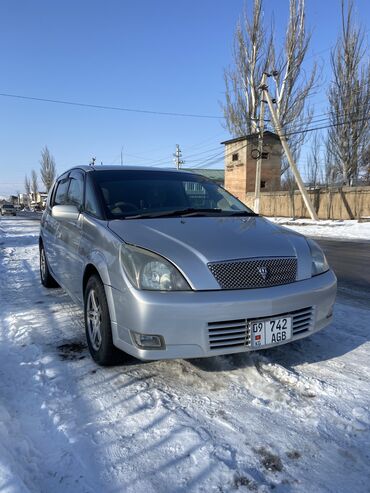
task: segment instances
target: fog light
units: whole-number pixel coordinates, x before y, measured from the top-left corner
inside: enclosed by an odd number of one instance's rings
[[[140,348],[145,349],[164,349],[165,347],[164,340],[162,336],[158,335],[142,334],[130,331],[135,344]]]

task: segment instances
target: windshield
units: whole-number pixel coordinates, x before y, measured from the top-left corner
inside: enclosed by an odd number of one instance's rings
[[[2,206],[4,207],[2,208],[7,209],[14,209],[14,206],[13,205],[9,205],[6,204]]]
[[[119,170],[115,171],[97,171],[94,175],[94,179],[100,190],[108,219],[131,218],[148,218],[172,216],[206,216],[255,215],[252,211],[237,199],[217,184],[199,175],[183,172]]]

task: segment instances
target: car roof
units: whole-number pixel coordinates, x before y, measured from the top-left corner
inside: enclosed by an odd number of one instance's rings
[[[67,171],[71,171],[73,169],[81,169],[85,171],[92,171],[96,172],[105,171],[125,171],[129,170],[140,171],[159,171],[174,172],[178,172],[179,170],[171,168],[163,168],[165,167],[160,168],[152,166],[148,166],[120,165],[82,165],[80,166],[76,166]],[[180,170],[181,172],[186,170]]]
[[[82,170],[89,173],[92,172],[98,172],[98,173],[106,171],[119,171],[123,172],[128,171],[149,171],[162,172],[181,173],[196,174],[191,170],[181,170],[170,168],[166,168],[162,167],[160,168],[152,166],[145,166],[123,165],[82,165],[78,166],[75,166],[65,171],[58,176],[57,180],[58,180],[73,171],[78,170]]]

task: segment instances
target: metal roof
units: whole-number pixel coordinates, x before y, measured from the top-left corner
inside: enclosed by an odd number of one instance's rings
[[[198,169],[184,168],[183,171],[186,171],[202,175],[203,176],[212,180],[222,181],[223,183],[224,179],[225,173],[224,169]]]
[[[219,144],[229,144],[246,140],[253,140],[257,138],[259,134],[256,133],[247,135],[239,137],[238,137],[228,140],[222,142]],[[275,133],[268,130],[264,131],[264,136],[273,138],[279,141],[281,141],[280,140],[279,136]]]

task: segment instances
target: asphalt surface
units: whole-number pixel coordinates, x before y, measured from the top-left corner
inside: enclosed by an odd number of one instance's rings
[[[328,262],[335,272],[337,276],[339,284],[344,287],[354,287],[360,290],[363,289],[370,290],[370,242],[333,240],[325,239],[315,239],[323,249],[327,257]]]
[[[341,302],[352,306],[356,306],[370,310],[370,241],[350,241],[315,238],[325,252],[328,261],[337,276],[338,282],[338,298]]]

